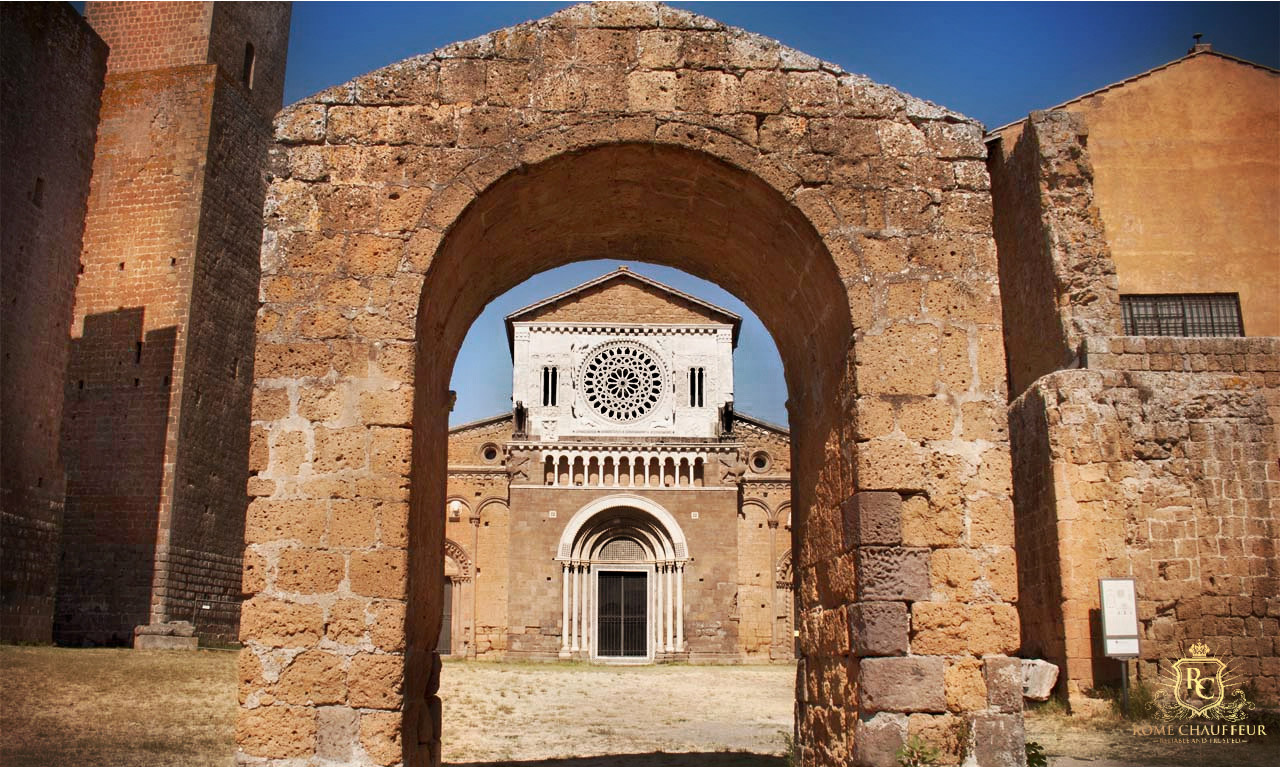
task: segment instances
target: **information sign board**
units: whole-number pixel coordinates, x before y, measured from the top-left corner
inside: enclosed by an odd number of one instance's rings
[[[1135,658],[1139,656],[1139,638],[1135,581],[1131,578],[1105,578],[1099,580],[1104,650],[1105,656],[1123,659]]]

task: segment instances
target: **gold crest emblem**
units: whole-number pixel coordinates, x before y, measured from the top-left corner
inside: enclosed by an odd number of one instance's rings
[[[1245,718],[1249,705],[1242,690],[1237,688],[1229,697],[1229,690],[1235,678],[1227,663],[1212,655],[1209,646],[1200,641],[1188,648],[1188,656],[1175,660],[1172,665],[1173,677],[1165,676],[1162,681],[1168,692],[1157,701],[1158,716],[1166,721],[1198,718],[1239,721]]]

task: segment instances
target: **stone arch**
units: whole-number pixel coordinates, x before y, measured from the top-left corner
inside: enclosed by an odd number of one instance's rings
[[[794,577],[793,570],[792,551],[788,548],[778,560],[775,567],[775,581],[778,588],[792,589]]]
[[[491,506],[498,506],[505,510],[509,509],[507,500],[503,498],[492,497],[484,499],[477,507],[476,512],[477,515],[483,515],[485,509]]]
[[[791,525],[791,501],[784,501],[779,505],[774,514],[773,519],[781,526],[785,529],[789,529]]]
[[[450,539],[446,538],[444,542],[444,553],[446,558],[452,559],[457,566],[458,570],[456,580],[470,580],[472,576],[472,566],[470,558],[462,547],[458,544]]]
[[[449,372],[467,330],[488,301],[544,269],[584,259],[616,256],[673,266],[715,282],[745,301],[769,329],[782,355],[790,402],[795,562],[800,590],[803,683],[861,690],[858,701],[812,698],[798,706],[797,739],[804,765],[843,765],[853,760],[855,730],[893,727],[895,711],[945,715],[947,702],[928,693],[908,699],[874,696],[882,680],[904,674],[941,691],[946,668],[970,670],[1017,647],[1016,614],[1007,602],[930,598],[928,571],[971,543],[963,526],[895,533],[904,502],[927,505],[923,519],[989,514],[1000,526],[1009,507],[1008,447],[1000,429],[940,441],[967,420],[1000,425],[1005,418],[999,309],[981,126],[972,121],[754,35],[659,4],[581,6],[385,68],[292,105],[279,116],[266,210],[255,386],[294,393],[339,391],[362,404],[353,423],[339,426],[255,411],[254,433],[304,429],[312,476],[304,482],[271,440],[247,527],[246,561],[276,557],[281,545],[319,547],[311,526],[351,492],[379,507],[378,539],[339,553],[350,562],[352,597],[401,606],[407,649],[340,655],[338,663],[378,669],[395,687],[373,701],[351,700],[352,709],[401,711],[404,761],[415,766],[438,763],[439,708],[429,649],[439,629]],[[268,568],[244,607],[245,654],[255,659],[315,646],[328,607],[294,601]],[[853,646],[842,615],[867,598],[905,602],[915,634],[893,634],[894,652]],[[256,729],[314,713],[282,703],[241,712],[243,758],[285,759],[315,748],[306,738],[285,755],[278,739],[253,739]],[[973,699],[962,712],[971,723],[1017,718]],[[993,732],[1021,732],[1013,722],[971,729],[980,751]],[[854,561],[869,570],[855,579],[836,576]],[[267,684],[251,674],[242,683],[245,695]],[[873,518],[889,540],[860,533]],[[273,633],[283,620],[298,623],[283,639]],[[951,625],[983,627],[958,639]]]
[[[470,515],[471,509],[471,505],[468,499],[460,495],[450,495],[445,500],[445,509],[449,517],[454,518],[462,518]],[[456,507],[457,513],[455,514],[455,509]]]
[[[771,510],[766,503],[758,499],[748,498],[741,501],[739,516],[745,516],[743,510],[747,507],[751,507],[760,509],[765,519],[771,518],[772,514]]]
[[[556,558],[560,560],[583,557],[583,552],[577,550],[584,545],[583,530],[598,516],[620,508],[633,508],[652,516],[666,536],[655,536],[650,543],[667,558],[681,560],[688,557],[687,539],[679,524],[671,513],[659,504],[646,497],[628,493],[619,493],[598,498],[578,510],[566,525],[559,540]]]

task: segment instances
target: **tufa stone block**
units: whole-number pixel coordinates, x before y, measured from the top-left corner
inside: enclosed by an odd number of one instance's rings
[[[863,547],[858,550],[856,578],[863,601],[888,600],[918,601],[928,599],[930,592],[929,567],[929,549],[896,547]]]
[[[901,602],[866,602],[849,605],[848,618],[851,645],[854,656],[897,656],[906,655],[909,643],[909,623],[906,605]]]
[[[856,725],[854,744],[854,758],[855,764],[867,767],[898,767],[897,753],[907,740],[908,718],[905,714],[887,713],[879,713],[871,717],[860,717]]]
[[[133,649],[138,650],[196,650],[198,646],[198,640],[195,636],[189,637],[170,635],[142,634],[136,634],[134,638]]]
[[[867,658],[860,663],[859,699],[863,712],[926,712],[941,713],[946,711],[945,686],[946,660],[940,657],[915,656],[917,657]]]
[[[357,738],[359,722],[359,714],[352,709],[344,706],[327,706],[318,708],[316,716],[316,755],[320,758],[346,763],[352,759],[352,748]]]
[[[902,499],[898,493],[890,491],[864,491],[855,493],[841,505],[845,548],[869,545],[900,545],[902,541]]]

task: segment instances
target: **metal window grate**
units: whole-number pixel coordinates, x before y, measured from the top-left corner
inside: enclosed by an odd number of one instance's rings
[[[608,561],[644,561],[645,553],[641,546],[635,541],[623,538],[617,538],[608,542],[601,550],[600,559]]]
[[[1238,293],[1220,294],[1121,295],[1125,335],[1148,336],[1244,336]]]

